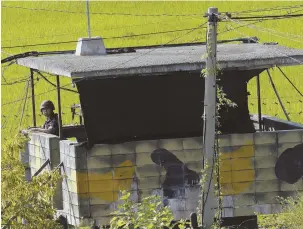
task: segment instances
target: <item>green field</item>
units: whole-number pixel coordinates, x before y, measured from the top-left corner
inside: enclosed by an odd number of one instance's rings
[[[207,1],[193,2],[112,2],[94,1],[90,2],[92,36],[100,36],[107,38],[120,36],[190,28],[196,27],[206,21],[204,17],[190,14],[204,14],[209,6],[217,6],[220,12],[232,12],[297,5],[303,2],[254,2],[244,1],[240,2],[222,1],[211,2]],[[2,1],[2,34],[1,47],[10,46],[67,41],[75,41],[80,37],[87,37],[86,2],[64,1],[35,1],[31,2],[25,1],[16,2],[10,1]],[[226,30],[241,25],[234,22],[219,22],[218,29],[218,40],[250,36],[257,36],[261,42],[275,42],[288,47],[303,49],[303,19],[299,17],[286,19],[264,21],[253,25],[261,28],[255,29],[244,26],[236,30],[228,31]],[[25,96],[26,82],[2,86],[2,137],[7,138],[18,131],[24,99],[13,103],[9,103]],[[205,41],[205,29],[200,29],[186,35],[187,31],[120,39],[105,39],[106,48],[126,46],[137,46],[168,43],[171,39],[177,39],[172,43],[181,43],[195,41]],[[302,98],[292,87],[278,70],[272,70],[273,79],[292,120],[303,124],[303,107]],[[272,89],[266,74],[261,74],[261,94],[264,99],[263,113],[285,118]],[[41,46],[3,49],[2,59],[9,55],[32,51],[73,50],[77,47],[75,43]],[[20,66],[12,65],[5,69],[1,84],[9,83],[29,76],[29,69]],[[71,121],[70,105],[78,102],[78,95],[62,90],[63,116],[63,124],[76,123],[78,119]],[[56,101],[56,91],[47,92],[54,88],[39,78],[36,82],[36,94],[45,93],[36,97],[36,105],[38,114],[40,103],[47,98]],[[303,92],[303,78],[302,74],[303,66],[283,68],[286,74],[299,89]],[[250,99],[250,113],[257,113],[256,87],[255,79],[249,83]],[[22,127],[27,127],[32,124],[31,107],[31,101],[29,98],[26,104]],[[273,15],[290,13],[290,10],[276,10],[274,11],[254,12],[250,15]],[[3,6],[31,8],[33,9],[42,8],[50,10],[56,10],[75,11],[84,13],[73,13],[24,9],[18,8],[8,8]],[[187,16],[139,16],[133,14],[188,14]],[[101,12],[133,15],[115,15],[93,14]],[[43,122],[43,118],[40,114],[37,119],[40,126]],[[69,83],[70,79],[62,79],[61,85]],[[291,10],[294,12],[299,10],[303,11],[303,6]],[[54,76],[49,76],[50,81],[55,82]],[[241,16],[248,16],[248,14],[241,14]]]

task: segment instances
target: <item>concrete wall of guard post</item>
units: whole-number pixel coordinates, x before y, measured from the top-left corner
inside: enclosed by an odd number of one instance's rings
[[[28,155],[28,158],[31,176],[40,168],[47,159],[50,159],[51,163],[51,166],[46,166],[42,172],[48,171],[55,168],[60,162],[60,158],[59,139],[57,136],[48,134],[40,133],[31,133],[29,136],[30,140],[26,143],[25,147],[25,151]],[[62,191],[62,182],[60,181],[57,185],[56,191],[53,199],[54,205],[57,209],[62,209],[63,205],[62,200],[63,200]]]
[[[80,171],[87,176],[86,163],[86,149],[81,147],[75,146],[75,142],[68,140],[60,140],[60,156],[62,161],[64,165],[61,170],[63,175],[65,176],[62,182],[63,202],[63,209],[57,213],[61,214],[67,217],[68,223],[75,226],[78,226],[82,220],[80,218],[88,219],[90,215],[89,212],[89,200],[88,196],[87,186],[83,185],[82,180],[83,178],[85,182],[85,177],[77,176],[77,171]]]
[[[178,157],[179,160],[186,163],[187,168],[198,173],[202,170],[202,149],[201,138],[181,139],[168,139],[148,141],[133,142],[111,145],[106,144],[96,145],[91,149],[86,151],[85,147],[76,146],[69,140],[60,141],[60,157],[64,163],[64,167],[66,178],[62,183],[63,191],[63,209],[60,213],[66,216],[70,224],[79,225],[81,217],[88,221],[97,220],[97,224],[108,224],[111,218],[110,213],[115,210],[119,202],[119,191],[123,190],[127,190],[131,191],[131,198],[137,202],[149,195],[156,194],[163,197],[163,191],[160,186],[164,182],[166,173],[164,169],[154,163],[151,159],[151,152],[159,148],[165,148]],[[181,200],[176,196],[165,201],[173,210],[176,219],[183,217],[189,217],[190,213],[196,211],[197,204],[197,200],[192,198],[197,196],[199,191],[198,188],[189,188],[184,185],[180,193],[185,199]]]
[[[110,213],[115,210],[119,201],[119,190],[129,190],[132,194],[131,198],[136,201],[140,201],[148,195],[159,195],[163,197],[163,203],[167,204],[172,209],[176,219],[189,218],[190,212],[196,212],[199,187],[190,187],[184,184],[174,187],[169,184],[169,173],[162,167],[158,165],[152,160],[151,156],[155,151],[165,149],[169,155],[168,160],[178,160],[191,170],[190,174],[200,173],[202,169],[202,138],[198,137],[192,138],[165,139],[131,142],[111,145],[105,144],[95,145],[92,149],[88,150],[83,146],[76,145],[72,142],[67,140],[60,141],[55,138],[34,135],[28,145],[29,162],[32,170],[40,167],[43,161],[42,153],[56,152],[50,159],[56,161],[55,154],[64,162],[64,169],[61,174],[66,175],[61,184],[62,188],[62,201],[63,207],[58,213],[66,216],[70,224],[79,225],[82,218],[88,222],[96,219],[98,224],[108,224],[110,220]],[[280,156],[285,150],[290,149],[303,143],[303,130],[291,130],[289,131],[263,132],[248,134],[221,135],[219,140],[220,160],[220,185],[223,198],[223,217],[230,217],[252,215],[256,212],[268,214],[277,212],[281,210],[276,199],[277,196],[291,196],[298,192],[303,192],[303,183],[302,179],[292,185],[278,179],[274,170],[276,163]],[[168,186],[175,193],[171,198],[164,197],[163,185]],[[188,170],[182,179],[189,176]]]
[[[303,192],[303,183],[302,178],[292,185],[279,179],[275,172],[275,166],[281,154],[288,150],[294,150],[294,148],[303,144],[303,130],[286,130],[288,131],[260,132],[252,134],[234,134],[221,136],[219,143],[220,145],[220,176],[221,192],[223,196],[223,217],[245,216],[252,215],[256,212],[266,214],[273,214],[281,211],[281,207],[278,202],[277,197],[286,197],[295,195]]]

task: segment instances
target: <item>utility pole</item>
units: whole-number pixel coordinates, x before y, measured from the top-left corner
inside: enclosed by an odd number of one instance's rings
[[[87,19],[88,29],[88,37],[91,38],[90,24],[90,20],[89,5],[89,0],[86,0],[87,15]]]
[[[217,31],[218,9],[214,7],[209,7],[207,15],[204,15],[208,17],[208,25],[206,50],[207,54],[206,63],[205,91],[204,100],[204,128],[203,135],[204,143],[203,141],[204,151],[204,167],[207,163],[208,168],[207,171],[206,191],[203,194],[203,207],[202,218],[203,224],[206,228],[210,228],[214,221],[215,217],[215,208],[218,208],[218,202],[215,197],[214,178],[215,169],[214,166],[215,149],[216,133],[216,101],[217,97],[216,82],[216,71],[217,35]]]

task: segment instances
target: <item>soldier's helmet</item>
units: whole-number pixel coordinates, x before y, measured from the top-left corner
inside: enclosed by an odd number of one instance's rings
[[[44,101],[43,101],[40,106],[40,110],[42,113],[42,109],[46,109],[51,108],[49,109],[55,110],[55,107],[52,101],[48,100]]]

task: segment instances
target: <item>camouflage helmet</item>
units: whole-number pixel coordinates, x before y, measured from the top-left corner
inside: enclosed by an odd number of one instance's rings
[[[42,109],[46,109],[49,108],[53,110],[55,110],[55,107],[52,101],[48,100],[44,101],[43,101],[40,106],[40,110],[42,113]]]

